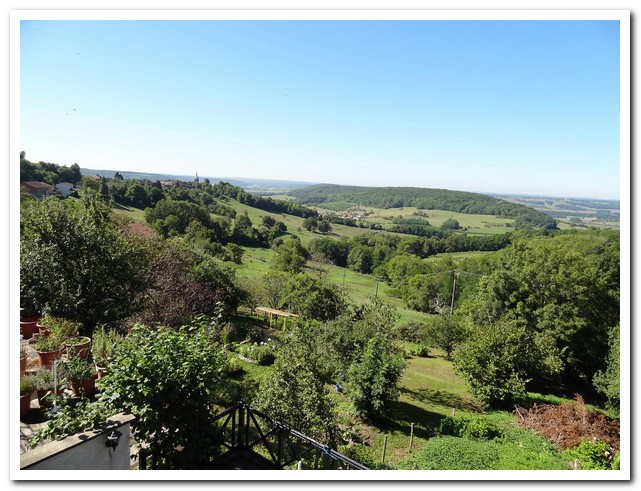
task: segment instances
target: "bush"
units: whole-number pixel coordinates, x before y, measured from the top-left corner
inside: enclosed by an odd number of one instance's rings
[[[430,350],[428,346],[424,345],[420,345],[411,351],[413,356],[424,357],[428,357],[430,352]]]
[[[272,346],[261,342],[259,345],[258,343],[242,345],[239,350],[239,354],[247,358],[256,362],[260,365],[268,365],[274,362],[275,356]]]
[[[164,468],[177,469],[199,468],[219,453],[217,430],[212,423],[212,408],[221,401],[227,381],[225,375],[226,362],[223,349],[213,339],[211,333],[201,328],[183,328],[176,330],[168,328],[155,329],[137,324],[117,348],[115,358],[110,365],[110,374],[101,380],[101,398],[108,401],[118,410],[129,411],[137,418],[134,434],[135,439],[159,458],[159,465]]]
[[[440,430],[441,434],[476,439],[489,440],[501,437],[502,433],[501,429],[494,423],[488,419],[478,415],[467,416],[445,417],[440,424]]]
[[[579,468],[587,470],[611,470],[619,467],[620,457],[618,451],[616,454],[611,446],[605,442],[597,440],[583,440],[577,447],[565,451],[565,455],[571,459],[578,461]]]

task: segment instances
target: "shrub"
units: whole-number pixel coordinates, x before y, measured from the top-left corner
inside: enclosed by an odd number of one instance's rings
[[[502,436],[502,431],[495,423],[488,419],[478,415],[466,416],[445,417],[440,424],[440,430],[441,434],[468,438],[488,440],[498,438]]]
[[[242,345],[239,350],[239,352],[244,357],[254,361],[261,365],[267,365],[272,363],[275,359],[275,355],[272,346],[266,343],[259,343]]]
[[[210,460],[218,452],[218,436],[211,420],[213,406],[220,402],[224,391],[226,362],[223,350],[213,339],[211,333],[201,328],[183,328],[179,329],[161,328],[154,329],[137,324],[117,348],[115,358],[110,365],[110,374],[101,381],[101,398],[111,401],[112,406],[120,410],[129,410],[137,419],[134,432],[135,439],[157,456],[161,467],[175,469],[197,468]]]
[[[620,459],[618,451],[616,461],[614,460],[615,454],[614,450],[608,443],[597,440],[582,440],[576,448],[565,450],[565,455],[571,459],[575,459],[581,469],[590,470],[614,470],[613,463],[618,467]]]
[[[430,352],[430,351],[429,347],[423,344],[412,350],[412,355],[420,357],[428,357]]]

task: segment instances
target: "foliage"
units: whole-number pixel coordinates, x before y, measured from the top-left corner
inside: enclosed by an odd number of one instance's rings
[[[620,324],[618,324],[610,330],[609,339],[609,348],[607,360],[607,366],[605,371],[598,371],[595,375],[593,381],[596,389],[607,397],[608,403],[610,406],[618,409],[620,404]]]
[[[101,427],[114,413],[114,409],[107,401],[99,399],[95,401],[85,399],[72,403],[63,399],[57,399],[57,407],[53,410],[46,412],[49,419],[46,423],[34,436],[29,442],[29,446],[33,448],[43,441],[49,439],[62,439],[81,432]]]
[[[35,378],[31,375],[22,375],[20,378],[20,397],[25,395],[30,394],[36,389]]]
[[[110,374],[102,380],[102,397],[118,408],[131,411],[137,418],[134,432],[136,440],[145,446],[169,468],[196,468],[211,457],[217,446],[211,420],[213,406],[219,399],[224,384],[225,358],[221,349],[207,330],[200,328],[187,329],[151,328],[136,324],[117,350],[115,359],[110,366]]]
[[[52,185],[61,182],[68,182],[74,184],[79,183],[82,177],[79,166],[75,163],[70,166],[61,166],[56,164],[43,162],[33,163],[25,159],[21,153],[20,166],[20,182],[31,181],[45,182]]]
[[[301,243],[297,240],[292,239],[285,242],[276,248],[276,254],[270,266],[273,270],[294,273],[300,272],[305,265],[307,261],[311,257],[309,253]]]
[[[474,193],[437,189],[431,189],[407,187],[369,187],[321,184],[290,191],[290,194],[296,197],[300,203],[319,205],[325,202],[345,201],[363,206],[370,206],[380,208],[416,207],[420,209],[430,209],[447,210],[461,213],[494,215],[506,217],[517,217],[523,215],[537,217],[545,224],[547,216],[526,206],[512,203],[485,195]]]
[[[430,352],[430,351],[429,347],[423,344],[421,344],[416,347],[416,348],[412,350],[412,355],[420,357],[428,357]]]
[[[467,336],[467,331],[460,321],[455,316],[448,314],[441,314],[427,327],[426,334],[427,339],[435,346],[445,351],[447,359],[451,359],[451,355],[455,348],[465,340]]]
[[[577,447],[565,451],[565,455],[570,459],[577,459],[579,469],[592,470],[611,470],[618,469],[618,458],[616,461],[614,458],[615,453],[610,445],[605,442],[597,440],[582,440]]]
[[[81,334],[89,335],[98,323],[123,320],[139,307],[133,296],[146,289],[145,275],[147,264],[146,250],[141,242],[127,236],[111,218],[110,209],[97,197],[88,196],[81,202],[62,201],[51,198],[21,208],[20,261],[21,280],[20,285],[21,304],[31,310],[46,312],[82,323]]]
[[[33,344],[34,349],[39,352],[51,352],[56,351],[62,348],[65,339],[59,337],[55,335],[39,335],[35,338],[35,342]]]
[[[405,466],[410,469],[433,470],[490,470],[497,469],[500,457],[498,447],[478,440],[448,436],[431,438],[427,443]]]
[[[67,361],[61,364],[61,375],[69,381],[78,382],[89,379],[96,375],[95,368],[92,363],[77,356],[73,356]]]
[[[260,365],[268,365],[275,361],[274,347],[269,343],[260,342],[260,343],[246,344],[239,347],[239,354],[247,358],[256,362]]]
[[[541,356],[535,342],[533,334],[525,328],[508,322],[502,322],[491,326],[480,327],[473,331],[467,341],[461,345],[455,354],[454,359],[456,368],[468,382],[476,398],[483,403],[492,406],[508,405],[517,397],[525,393],[527,383],[535,367],[538,367]]]
[[[513,320],[526,327],[528,331],[556,348],[555,352],[550,351],[545,363],[560,366],[563,370],[556,373],[566,381],[591,383],[596,372],[605,367],[608,348],[608,331],[619,322],[619,266],[618,233],[590,233],[563,234],[553,237],[533,237],[520,239],[502,252],[492,274],[480,280],[476,297],[469,307],[476,322],[495,322],[501,318]],[[536,364],[529,376],[540,372]]]
[[[447,435],[477,439],[490,440],[501,437],[503,433],[499,427],[488,418],[480,415],[473,415],[469,416],[460,416],[446,417],[441,421],[439,430],[442,435]]]
[[[346,306],[344,293],[334,284],[314,277],[305,273],[299,273],[290,278],[284,294],[279,303],[280,307],[287,306],[289,310],[309,320],[318,320],[325,321],[335,319],[344,311]]]
[[[293,330],[291,336],[287,336],[279,350],[272,374],[260,388],[256,402],[256,407],[262,410],[268,415],[321,442],[335,443],[336,433],[335,406],[323,381],[320,366],[320,360],[312,342],[312,334],[303,328]]]
[[[176,235],[184,234],[188,226],[195,221],[200,223],[206,227],[210,224],[210,219],[209,212],[206,207],[194,203],[169,199],[165,198],[157,203],[154,208],[147,208],[145,212],[145,218],[148,223],[165,238]]]
[[[378,420],[390,416],[391,405],[398,397],[398,386],[405,364],[403,359],[394,348],[391,338],[385,334],[377,333],[368,341],[362,354],[356,362],[350,366],[348,373],[348,387],[347,394],[358,414],[370,420]]]
[[[97,365],[101,367],[106,367],[113,358],[115,354],[116,346],[124,340],[124,336],[114,329],[108,329],[105,325],[100,326],[94,331],[92,341],[91,350],[93,358]]]
[[[53,368],[40,367],[34,374],[34,381],[36,390],[54,390],[54,379]]]
[[[320,353],[324,360],[323,365],[329,374],[330,378],[341,379],[347,377],[350,366],[354,363],[358,362],[368,342],[378,334],[391,339],[392,328],[397,318],[397,312],[392,306],[375,297],[371,303],[348,309],[339,317],[332,321],[318,326],[315,337],[320,347]]]
[[[42,326],[50,331],[49,335],[53,335],[55,338],[63,341],[77,334],[82,326],[79,322],[75,322],[69,319],[66,319],[62,317],[56,317],[46,312],[40,319],[40,323]]]
[[[142,322],[155,323],[177,327],[189,323],[193,317],[199,314],[214,314],[222,305],[225,316],[229,317],[236,309],[244,293],[236,285],[234,271],[218,260],[188,249],[179,242],[166,242],[152,263],[151,288],[145,293],[143,307],[138,317]]]

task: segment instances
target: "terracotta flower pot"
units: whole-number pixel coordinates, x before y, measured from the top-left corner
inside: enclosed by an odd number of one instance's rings
[[[53,365],[54,361],[61,359],[63,350],[64,349],[60,348],[54,351],[44,352],[37,351],[39,364],[40,367],[45,367],[49,368]]]
[[[48,394],[52,393],[54,392],[49,390],[43,389],[39,389],[35,392],[37,392],[37,396],[40,408],[45,408],[43,407],[49,408],[53,407],[53,401],[50,399],[45,399]]]
[[[37,329],[39,334],[44,335],[49,335],[51,332],[51,330],[45,327],[39,322],[37,324]]]
[[[20,418],[22,419],[27,416],[31,409],[31,400],[33,393],[32,391],[31,393],[21,396],[20,397]]]
[[[24,355],[26,356],[20,358],[20,375],[24,375],[25,371],[26,371],[27,361],[27,355]]]
[[[66,351],[68,355],[76,355],[83,359],[87,358],[90,352],[91,344],[91,338],[82,336],[76,336],[78,337],[69,338],[64,344]],[[80,342],[74,342],[74,341],[83,340]]]
[[[95,364],[97,376],[97,379],[101,379],[103,377],[107,374],[107,369],[106,367],[102,367],[97,364]]]
[[[90,396],[94,395],[96,391],[96,387],[95,383],[97,378],[97,374],[92,377],[81,381],[70,381],[71,387],[73,391],[76,396]]]
[[[34,334],[38,332],[38,325],[40,318],[36,316],[26,317],[20,320],[20,327],[23,339],[30,339]]]

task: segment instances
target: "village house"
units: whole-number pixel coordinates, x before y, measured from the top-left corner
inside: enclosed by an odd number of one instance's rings
[[[37,198],[43,198],[53,193],[54,187],[48,184],[43,182],[33,181],[26,181],[21,183],[21,187],[23,188],[30,194]]]

